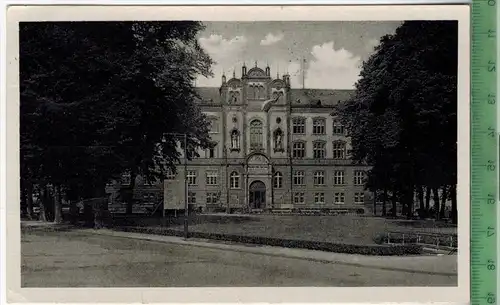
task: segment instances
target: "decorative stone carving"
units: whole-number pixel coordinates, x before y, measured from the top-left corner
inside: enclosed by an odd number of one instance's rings
[[[283,144],[283,132],[278,128],[274,133],[274,151],[277,152],[282,152],[284,151]]]

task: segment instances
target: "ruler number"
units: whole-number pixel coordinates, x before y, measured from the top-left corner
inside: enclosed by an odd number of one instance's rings
[[[496,36],[496,31],[492,29],[489,29],[488,32],[488,38],[495,38]]]
[[[487,237],[492,237],[495,233],[495,229],[491,227],[488,227],[487,230]]]
[[[496,301],[495,294],[492,293],[488,293],[486,299],[487,303],[492,304],[494,304]]]
[[[488,6],[495,6],[496,4],[496,0],[488,0],[487,2]]]
[[[490,259],[489,261],[488,259],[487,269],[491,271],[495,270],[496,268],[495,263],[494,261]]]
[[[489,60],[488,63],[488,72],[496,72],[496,66],[495,61],[491,60]]]
[[[495,165],[495,161],[491,160],[488,160],[487,170],[490,171],[495,171],[496,167]]]
[[[488,104],[493,105],[497,104],[496,103],[496,95],[494,94],[488,94]]]
[[[496,201],[493,194],[488,194],[487,203],[487,204],[492,205],[493,205],[497,202]]]
[[[495,138],[496,131],[495,128],[491,127],[488,127],[488,134],[490,137]]]

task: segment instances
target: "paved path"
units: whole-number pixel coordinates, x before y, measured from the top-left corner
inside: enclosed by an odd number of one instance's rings
[[[391,270],[369,266],[364,267],[345,264],[350,262],[339,261],[342,255],[334,255],[336,262],[323,259],[321,255],[325,256],[334,254],[316,251],[317,259],[309,257],[303,253],[301,258],[292,258],[291,254],[296,249],[267,249],[275,247],[252,247],[221,244],[219,248],[182,244],[178,238],[176,242],[146,240],[130,235],[126,238],[117,236],[110,236],[111,232],[102,231],[98,234],[82,231],[54,232],[38,232],[22,233],[22,287],[160,287],[255,286],[335,286],[339,287],[380,286],[456,286],[457,276],[425,273],[415,273]],[[437,257],[426,257],[427,262],[420,265],[431,265],[444,259]],[[378,260],[374,257],[364,257],[374,261]],[[403,258],[392,258],[399,262]],[[204,244],[203,241],[191,241]]]

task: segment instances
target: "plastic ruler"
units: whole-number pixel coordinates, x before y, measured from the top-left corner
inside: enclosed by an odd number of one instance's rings
[[[498,305],[498,284],[500,276],[499,269],[498,247],[499,243],[499,221],[498,206],[500,202],[499,197],[499,138],[497,120],[499,99],[497,79],[498,61],[497,44],[498,30],[497,25],[499,0],[472,0],[472,15],[471,90],[471,211],[471,304],[476,305]]]

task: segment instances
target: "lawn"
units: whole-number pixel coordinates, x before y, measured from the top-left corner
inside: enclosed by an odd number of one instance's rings
[[[266,237],[315,241],[354,244],[374,244],[373,238],[376,234],[389,231],[408,232],[418,232],[437,233],[456,234],[456,228],[439,222],[429,221],[412,221],[396,219],[387,219],[375,217],[368,217],[340,215],[336,216],[259,215],[253,216],[199,215],[190,219],[189,232],[197,232]],[[153,220],[139,219],[128,224],[134,226],[167,226],[173,229],[183,230],[182,217],[176,219],[170,218],[161,225],[159,220]]]

